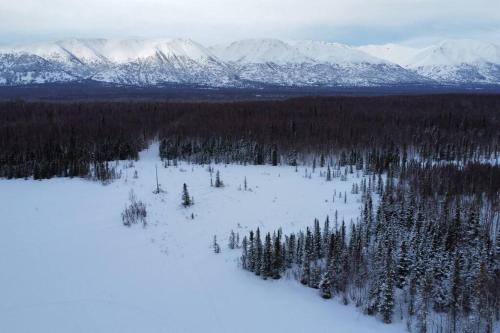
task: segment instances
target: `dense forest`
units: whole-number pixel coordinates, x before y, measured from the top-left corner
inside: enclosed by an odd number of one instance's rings
[[[0,177],[13,178],[32,177],[42,179],[56,176],[87,177],[103,180],[114,178],[113,168],[109,161],[132,159],[153,140],[160,140],[160,155],[166,159],[186,159],[196,163],[223,162],[258,164],[285,164],[312,163],[315,158],[318,163],[332,163],[333,156],[337,156],[341,165],[364,165],[376,171],[391,169],[392,162],[399,159],[407,161],[417,158],[419,162],[456,162],[463,163],[496,160],[500,149],[500,95],[431,95],[421,96],[299,98],[282,101],[202,103],[134,102],[30,102],[16,101],[0,103]]]
[[[493,332],[494,325],[500,318],[500,218],[499,202],[500,179],[488,180],[489,170],[483,168],[462,171],[455,167],[435,167],[420,169],[412,168],[386,178],[363,169],[365,177],[352,189],[362,194],[363,208],[357,221],[339,221],[337,214],[321,223],[316,219],[311,228],[284,236],[281,230],[263,233],[259,229],[251,231],[242,241],[241,267],[263,278],[278,279],[284,275],[293,277],[305,286],[317,289],[320,296],[326,299],[336,297],[345,304],[352,303],[370,315],[376,315],[386,323],[402,319],[410,332]],[[486,181],[469,184],[475,180],[467,175],[475,174]],[[437,182],[438,177],[446,181]]]
[[[159,156],[167,162],[181,160],[202,164],[223,163],[286,165],[303,165],[327,168],[326,180],[358,173],[365,177],[352,191],[362,193],[363,208],[357,221],[339,221],[337,217],[327,218],[323,227],[317,219],[311,229],[287,235],[278,230],[264,234],[258,229],[243,238],[241,263],[243,268],[265,278],[277,279],[284,275],[292,275],[303,284],[318,289],[323,298],[339,297],[344,303],[352,303],[388,323],[399,317],[406,322],[409,329],[419,332],[491,332],[500,318],[500,199],[500,95],[430,95],[423,96],[346,97],[300,98],[279,101],[198,103],[146,102],[33,102],[13,101],[0,103],[0,178],[20,178],[83,177],[107,182],[119,177],[114,160],[137,160],[140,151],[154,141],[159,141]],[[135,217],[146,219],[142,203],[131,196],[131,204],[122,216],[125,226]],[[187,193],[184,204],[189,205]]]

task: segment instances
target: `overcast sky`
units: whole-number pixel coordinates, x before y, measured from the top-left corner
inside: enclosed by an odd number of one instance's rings
[[[358,45],[370,43],[403,42],[410,44],[423,44],[447,38],[476,38],[500,43],[500,0],[200,0],[0,0],[0,44],[19,43],[75,37],[96,37],[115,38],[138,37],[188,37],[205,44],[211,44],[245,38],[268,37],[286,39],[309,39],[335,41]]]

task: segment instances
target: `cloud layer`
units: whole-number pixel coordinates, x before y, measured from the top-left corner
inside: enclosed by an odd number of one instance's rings
[[[318,39],[344,42],[354,44],[377,43],[408,40],[416,42],[447,38],[476,38],[500,42],[500,0],[314,0],[310,1],[296,0],[130,0],[0,0],[0,41],[9,42],[64,38],[69,37],[119,37],[142,36],[190,37],[205,43],[214,43],[243,38],[262,37]]]

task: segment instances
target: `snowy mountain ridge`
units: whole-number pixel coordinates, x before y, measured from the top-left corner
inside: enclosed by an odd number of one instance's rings
[[[30,84],[89,80],[108,83],[144,86],[153,86],[169,84],[184,84],[219,87],[240,87],[260,85],[297,86],[373,86],[419,84],[500,84],[500,45],[472,40],[448,40],[423,48],[412,48],[397,44],[354,46],[323,41],[284,41],[276,39],[248,39],[233,42],[227,45],[204,46],[190,39],[170,38],[133,38],[129,39],[68,39],[52,42],[0,48],[0,84],[9,86]]]
[[[406,69],[410,70],[420,75],[441,83],[470,84],[500,84],[500,45],[491,43],[473,40],[464,39],[462,40],[445,40],[435,45],[428,46],[420,49],[407,47],[395,44],[379,45],[370,45],[358,48],[372,55],[398,64]]]

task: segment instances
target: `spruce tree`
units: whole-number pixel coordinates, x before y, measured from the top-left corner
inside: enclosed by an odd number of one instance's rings
[[[379,306],[379,311],[381,314],[385,323],[392,323],[392,316],[394,309],[394,292],[393,288],[392,275],[390,271],[386,274],[386,278],[381,288],[381,302]]]
[[[220,247],[218,243],[217,244],[217,240],[216,235],[214,235],[213,240],[213,248],[215,253],[220,253]]]
[[[461,300],[462,287],[461,266],[461,259],[459,254],[455,254],[454,264],[451,284],[450,311],[451,309],[452,332],[455,333],[457,332],[457,323],[459,312]]]
[[[246,266],[249,271],[253,272],[255,271],[256,261],[255,263],[256,258],[255,243],[254,232],[251,230],[249,234],[248,247],[247,264]]]
[[[272,252],[271,237],[270,233],[267,233],[265,237],[263,252],[262,257],[260,275],[265,279],[272,276]]]
[[[406,283],[407,283],[406,279],[409,274],[411,262],[408,256],[408,251],[406,241],[403,241],[401,244],[398,261],[396,275],[396,287],[401,288],[405,287]]]
[[[261,229],[257,228],[255,238],[255,254],[254,263],[255,261],[254,271],[256,275],[261,275],[262,261],[263,248],[260,234],[260,230]]]
[[[449,304],[448,289],[449,282],[450,276],[449,277],[450,266],[447,257],[442,253],[434,259],[433,285],[433,310],[439,313],[446,311]]]
[[[308,286],[315,289],[319,289],[319,285],[321,278],[322,273],[321,270],[321,266],[316,262],[314,262],[311,266],[309,282]]]
[[[242,253],[241,260],[242,268],[246,270],[248,269],[248,243],[247,238],[248,237],[244,236],[242,242]]]
[[[417,294],[416,307],[416,314],[417,320],[416,327],[417,333],[427,333],[427,323],[428,311],[426,305],[424,298],[423,300],[422,292],[418,292]]]
[[[332,297],[331,290],[332,289],[331,276],[330,269],[327,268],[323,273],[319,285],[320,295],[325,299],[329,299]]]
[[[286,268],[291,268],[293,263],[296,263],[296,255],[297,251],[296,246],[296,238],[295,234],[291,233],[289,237],[287,237],[287,246],[286,251],[287,249],[286,256]]]
[[[302,265],[301,269],[300,282],[304,285],[309,285],[310,281],[311,271],[309,256],[308,256],[305,251],[302,260]]]
[[[235,249],[236,247],[236,236],[233,230],[231,230],[229,238],[228,245],[229,249]]]
[[[302,264],[301,279],[301,283],[305,285],[310,285],[312,272],[311,269],[311,262],[313,259],[314,254],[313,253],[313,241],[311,232],[309,228],[306,228],[306,233],[304,241],[303,250]]]
[[[322,246],[322,255],[323,257],[327,257],[329,251],[330,233],[330,224],[328,214],[325,220],[323,229]]]
[[[315,218],[314,223],[313,244],[313,260],[316,260],[322,258],[322,239],[321,230],[319,224],[319,220]]]
[[[494,284],[493,280],[489,271],[487,261],[483,259],[480,264],[479,270],[476,277],[474,285],[475,285],[474,293],[475,299],[474,305],[477,318],[478,326],[482,326],[483,331],[489,333],[493,332],[493,321],[494,315],[493,306],[495,297],[494,293],[497,292],[498,286]]]
[[[446,240],[446,250],[449,252],[453,252],[457,247],[462,237],[462,227],[459,200],[456,201],[455,216],[449,228]]]
[[[182,205],[185,207],[191,206],[192,205],[192,201],[188,191],[186,183],[184,183],[183,186],[182,201]]]
[[[280,271],[282,270],[283,260],[283,256],[284,252],[282,251],[281,242],[281,235],[282,233],[280,228],[277,233],[273,235],[273,242],[272,265],[272,275],[273,279],[278,279],[282,276],[280,276]]]

